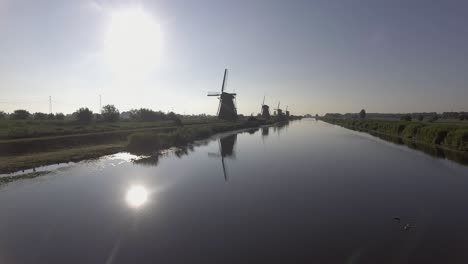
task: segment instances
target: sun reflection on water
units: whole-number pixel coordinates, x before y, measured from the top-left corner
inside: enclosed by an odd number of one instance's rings
[[[138,208],[140,207],[147,202],[149,193],[148,192],[146,188],[140,185],[136,185],[130,187],[127,192],[126,195],[125,199],[127,203],[127,205],[133,208]]]

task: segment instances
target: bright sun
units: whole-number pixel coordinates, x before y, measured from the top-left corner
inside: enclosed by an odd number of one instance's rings
[[[147,14],[140,9],[128,9],[126,10],[114,11],[111,15],[110,25],[105,40],[105,50],[106,58],[115,72],[120,75],[138,75],[147,73],[155,67],[159,59],[160,53],[160,48],[161,37],[160,26]]]
[[[125,199],[128,205],[133,208],[137,208],[141,206],[147,201],[148,197],[148,191],[142,186],[132,186],[127,192]]]

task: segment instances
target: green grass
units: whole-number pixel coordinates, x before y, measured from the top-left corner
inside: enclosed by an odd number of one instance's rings
[[[148,128],[153,128],[173,126],[175,122],[171,121],[163,121],[145,122],[126,120],[115,122],[94,122],[88,125],[83,125],[79,124],[75,121],[65,120],[0,120],[0,140],[27,138],[79,134],[116,131],[124,130]],[[220,121],[215,118],[203,118],[195,117],[193,118],[184,118],[182,121],[184,125],[190,125],[216,123]]]
[[[445,139],[445,145],[446,145],[451,148],[460,150],[464,151],[468,151],[468,128],[459,128],[454,130],[453,130],[448,133]]]
[[[143,131],[165,132],[174,130],[179,127],[170,127],[142,128],[136,129],[89,133],[85,134],[76,134],[61,136],[44,137],[7,140],[0,141],[0,156],[22,155],[50,151],[55,151],[67,148],[71,148],[87,146],[110,144],[121,141],[126,141],[129,135]]]
[[[413,140],[413,141],[425,144],[434,145],[458,151],[468,151],[468,125],[464,122],[439,122],[431,123],[427,122],[386,120],[364,119],[323,119],[324,121],[351,129],[379,133],[396,137],[400,137],[406,140]]]

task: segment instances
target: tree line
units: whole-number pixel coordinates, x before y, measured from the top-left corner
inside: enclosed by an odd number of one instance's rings
[[[358,118],[381,119],[396,119],[406,121],[410,121],[414,120],[423,121],[425,120],[431,122],[437,121],[439,119],[457,119],[461,121],[468,120],[468,112],[444,112],[440,114],[433,112],[399,113],[366,113],[365,109],[363,109],[358,113],[348,113],[344,114],[338,113],[329,113],[325,114],[324,118],[349,118],[354,119]]]
[[[60,120],[71,119],[83,124],[88,124],[94,121],[113,122],[118,122],[121,118],[120,111],[113,105],[108,104],[102,107],[101,113],[95,113],[87,107],[80,108],[67,117],[63,113],[49,114],[43,113],[41,112],[31,113],[27,110],[21,109],[16,110],[9,114],[8,114],[0,110],[0,119],[21,120]],[[139,109],[133,109],[129,111],[130,116],[130,120],[147,122],[152,121],[171,121],[180,122],[180,116],[173,112],[165,113],[161,111],[156,111],[146,108],[141,108]]]

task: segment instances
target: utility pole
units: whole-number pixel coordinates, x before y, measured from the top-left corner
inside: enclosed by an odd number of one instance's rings
[[[52,114],[52,103],[51,96],[49,96],[49,114]]]

